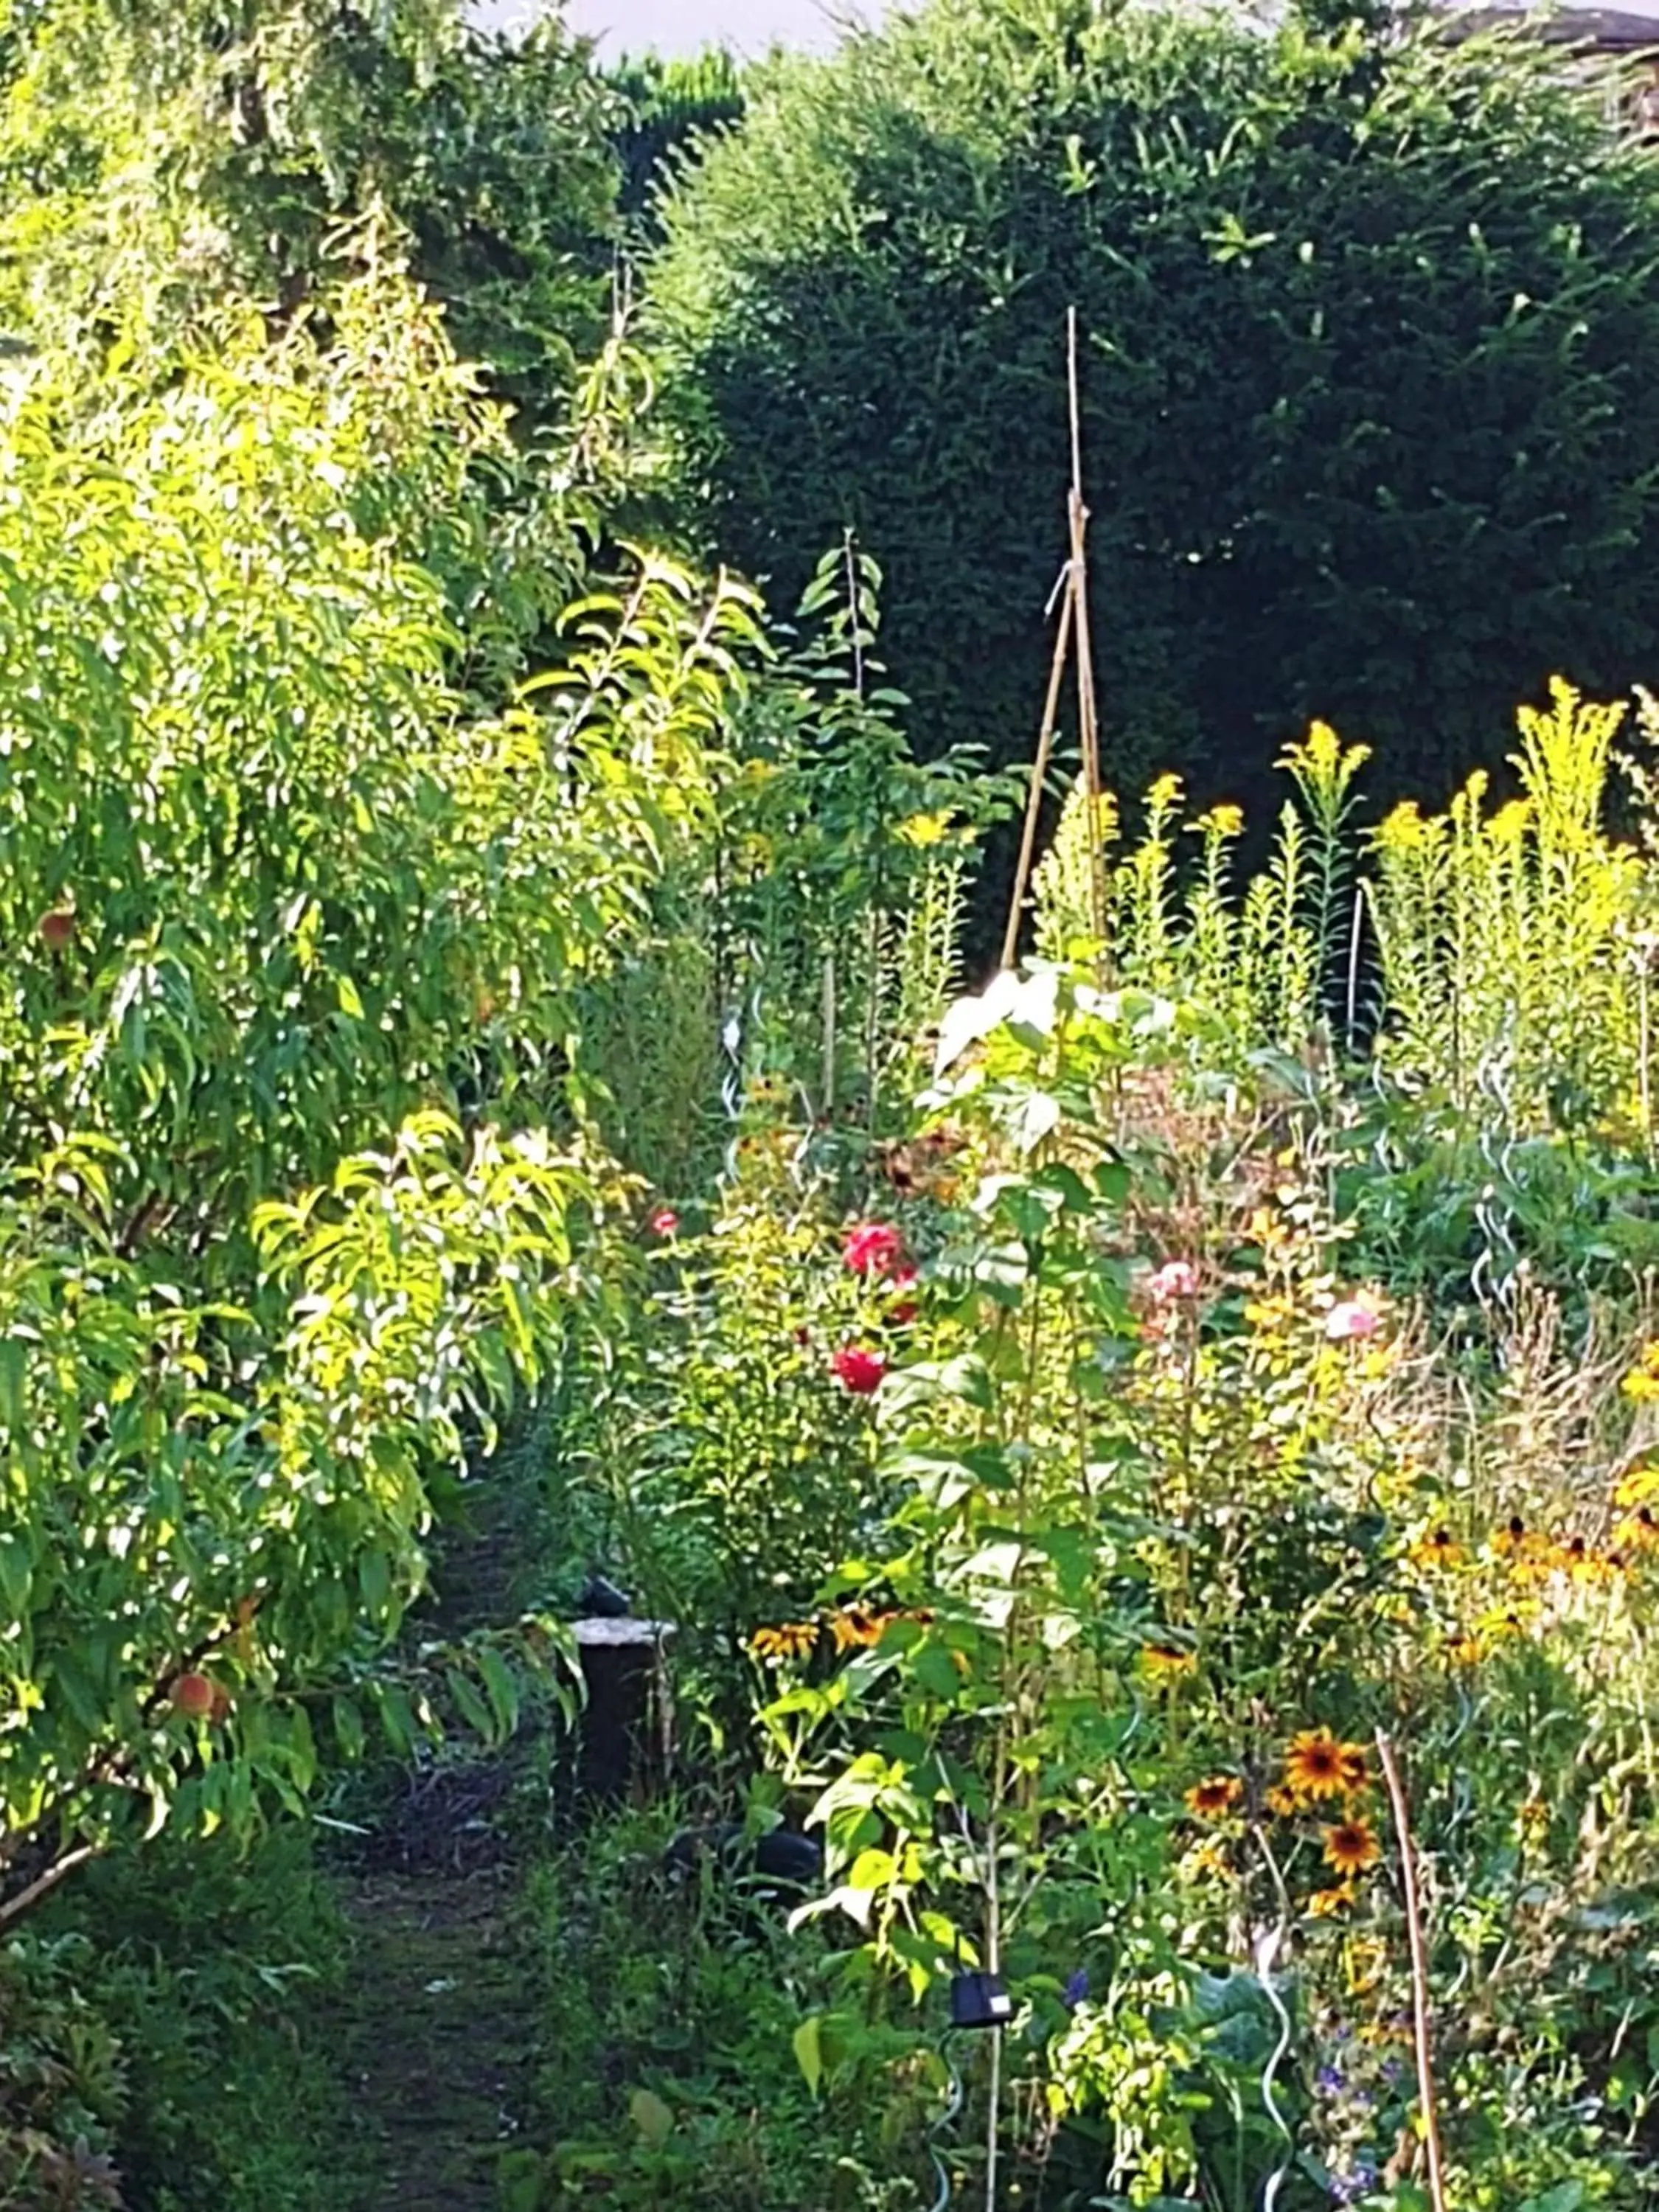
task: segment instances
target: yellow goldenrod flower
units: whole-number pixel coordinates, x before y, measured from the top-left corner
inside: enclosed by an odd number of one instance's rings
[[[1375,1865],[1382,1856],[1380,1843],[1372,1827],[1362,1819],[1348,1819],[1325,1829],[1322,1856],[1338,1875],[1346,1878]]]

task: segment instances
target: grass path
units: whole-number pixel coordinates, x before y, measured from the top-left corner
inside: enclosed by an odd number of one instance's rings
[[[356,1867],[335,1877],[354,1952],[349,1990],[337,2033],[356,2115],[353,2165],[366,2174],[360,2212],[499,2212],[501,2153],[512,2143],[526,2112],[538,2027],[536,1992],[521,1933],[520,1879],[494,1819],[511,1776],[498,1759],[446,1753],[441,1764],[410,1779],[386,1807]],[[521,1598],[517,1577],[535,1552],[524,1525],[526,1492],[500,1462],[477,1487],[469,1526],[449,1534],[436,1561],[436,1597],[419,1625],[423,1633],[452,1636],[516,1619]]]

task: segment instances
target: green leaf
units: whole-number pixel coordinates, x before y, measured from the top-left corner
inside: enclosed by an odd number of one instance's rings
[[[820,2017],[814,2014],[802,2021],[794,2029],[792,2038],[793,2053],[810,2094],[815,2098],[818,2095],[823,2073]]]
[[[629,2110],[631,2121],[641,2140],[652,2149],[661,2150],[673,2131],[675,2123],[672,2111],[661,2097],[648,2088],[638,2088],[629,2097]]]

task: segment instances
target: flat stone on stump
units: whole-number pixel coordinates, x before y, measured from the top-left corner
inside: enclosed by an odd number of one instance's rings
[[[665,1772],[672,1748],[665,1662],[666,1646],[675,1633],[674,1623],[599,1615],[580,1618],[572,1625],[586,1692],[586,1705],[580,1723],[577,1784],[583,1796],[609,1802],[647,1796],[653,1782]]]

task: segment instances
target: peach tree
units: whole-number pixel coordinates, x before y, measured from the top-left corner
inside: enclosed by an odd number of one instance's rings
[[[489,715],[456,688],[464,664],[443,585],[398,529],[455,454],[513,466],[499,419],[479,405],[426,309],[392,278],[337,301],[329,337],[237,330],[159,389],[112,368],[104,405],[89,410],[42,359],[9,365],[0,398],[0,1927],[16,1919],[83,1856],[167,1822],[246,1828],[273,1802],[299,1802],[325,1749],[361,1742],[375,1655],[422,1583],[431,1477],[540,1376],[595,1290],[591,1253],[618,1185],[586,1136],[570,1031],[572,993],[626,945],[677,843],[699,836],[712,799],[704,766],[753,632],[749,601],[641,557],[622,589],[572,610],[558,665]],[[499,1652],[482,1651],[459,1680],[464,1708],[506,1726],[514,1688]],[[394,1735],[411,1719],[382,1688]]]

